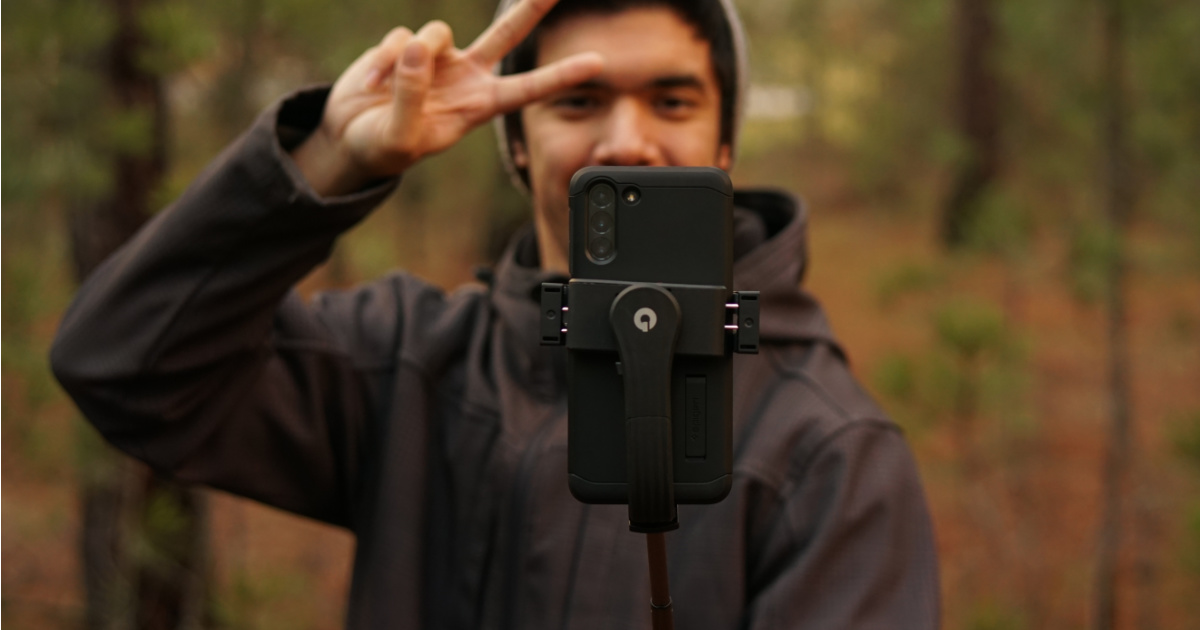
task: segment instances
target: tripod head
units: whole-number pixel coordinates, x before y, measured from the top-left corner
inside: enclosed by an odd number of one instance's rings
[[[673,369],[676,354],[722,358],[731,352],[753,354],[758,352],[759,293],[745,290],[724,298],[724,287],[574,280],[567,285],[546,282],[542,288],[542,345],[561,345],[594,352],[618,353],[613,367],[621,377],[624,404],[625,438],[626,500],[630,507],[630,530],[645,533],[676,529],[675,443],[672,422]],[[691,421],[704,415],[705,383],[686,377],[685,407]],[[696,436],[704,427],[686,427],[683,451],[685,455],[703,451]]]

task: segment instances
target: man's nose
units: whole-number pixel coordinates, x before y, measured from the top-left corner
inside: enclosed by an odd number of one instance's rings
[[[645,111],[641,104],[632,100],[618,100],[611,108],[608,119],[603,127],[603,136],[596,145],[594,157],[596,164],[612,166],[658,166],[665,165],[662,152],[654,138],[652,113]]]

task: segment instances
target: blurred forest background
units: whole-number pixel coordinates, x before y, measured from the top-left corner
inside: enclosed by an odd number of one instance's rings
[[[1200,103],[1200,6],[1193,0],[738,0],[752,41],[753,92],[734,183],[784,187],[805,197],[811,210],[812,263],[807,283],[826,305],[858,375],[904,427],[921,466],[937,527],[946,629],[1200,628]],[[490,20],[493,0],[105,0],[3,0],[3,49],[3,624],[9,628],[340,628],[353,542],[349,534],[222,494],[174,486],[104,447],[51,379],[45,355],[58,319],[79,280],[148,216],[169,202],[263,107],[300,85],[329,81],[392,26],[445,18],[465,46]],[[499,166],[490,128],[409,173],[395,197],[341,242],[330,261],[305,282],[304,291],[348,285],[400,265],[449,288],[472,280],[472,267],[487,263],[529,211]]]

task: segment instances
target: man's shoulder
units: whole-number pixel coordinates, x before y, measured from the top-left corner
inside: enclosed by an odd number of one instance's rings
[[[410,272],[397,270],[364,284],[348,289],[321,292],[314,297],[313,303],[323,324],[342,340],[354,356],[368,363],[392,364],[401,353],[411,361],[424,364],[437,356],[455,352],[456,348],[468,341],[480,318],[488,313],[486,288],[478,285],[465,285],[449,293],[425,279]]]
[[[803,469],[817,456],[848,447],[857,440],[868,439],[879,433],[899,434],[899,429],[857,380],[837,346],[821,342],[764,348],[760,386],[750,396],[749,412],[737,424],[734,468],[759,477],[770,485],[781,487],[803,474]]]

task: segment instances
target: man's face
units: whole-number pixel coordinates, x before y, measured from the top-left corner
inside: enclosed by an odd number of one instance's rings
[[[597,78],[526,107],[522,112],[525,141],[515,152],[515,163],[529,172],[543,268],[567,272],[568,192],[570,178],[581,167],[597,165],[640,166],[729,166],[729,148],[720,144],[720,90],[710,62],[710,44],[698,36],[694,28],[668,8],[645,8],[608,15],[580,14],[544,31],[538,41],[538,67],[579,52],[596,51],[605,58],[604,71]]]

